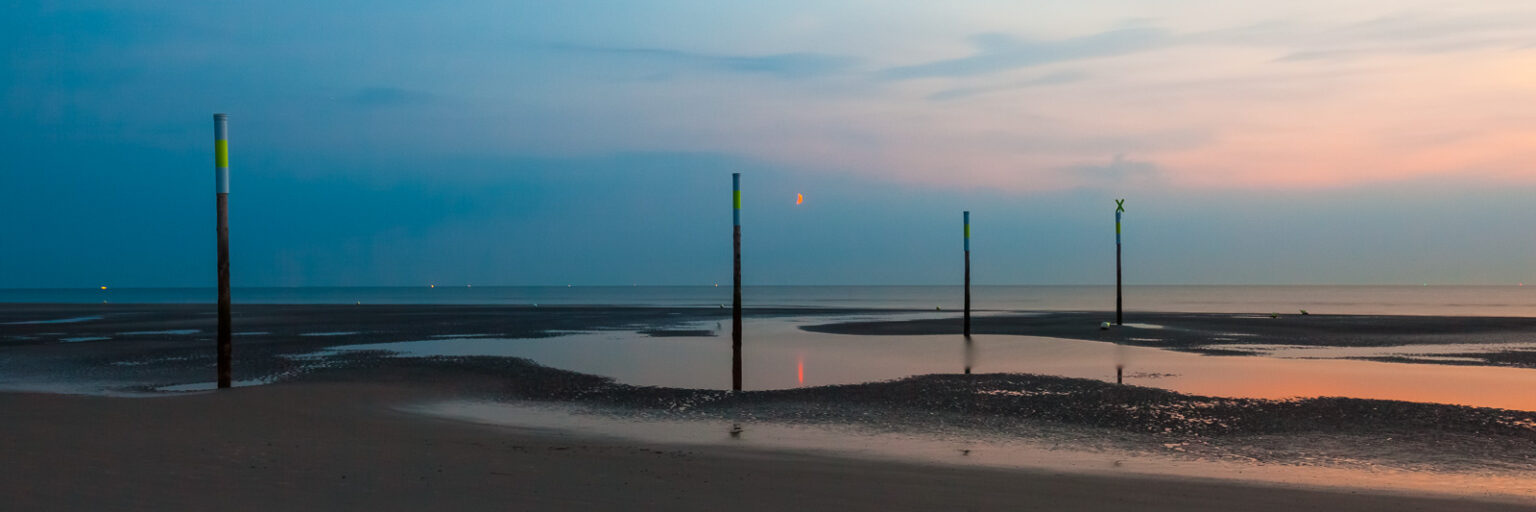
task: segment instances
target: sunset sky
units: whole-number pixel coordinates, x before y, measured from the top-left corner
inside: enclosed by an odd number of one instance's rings
[[[706,284],[730,279],[730,172],[743,172],[744,265],[748,284],[945,284],[959,279],[960,211],[972,210],[977,282],[993,284],[1089,284],[1113,282],[1113,198],[1126,197],[1127,282],[1134,284],[1512,284],[1536,279],[1536,2],[1527,1],[1055,2],[304,2],[123,4],[23,1],[0,20],[0,141],[0,287],[205,286],[213,284],[212,112],[230,113],[233,276],[236,286],[478,284]]]

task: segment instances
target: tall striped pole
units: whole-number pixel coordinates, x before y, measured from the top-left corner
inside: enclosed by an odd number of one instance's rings
[[[228,388],[232,386],[231,370],[232,350],[231,295],[229,270],[228,223],[228,204],[229,182],[227,114],[217,113],[214,117],[216,187],[218,311],[217,354],[217,388]]]
[[[740,222],[741,204],[740,173],[733,173],[733,247],[734,259],[733,282],[733,309],[732,340],[733,356],[732,369],[733,391],[742,391],[742,318],[741,279],[741,226]]]
[[[1123,325],[1123,305],[1122,282],[1121,249],[1121,218],[1124,211],[1123,204],[1126,199],[1116,199],[1117,207],[1115,214],[1116,267],[1116,325]]]
[[[970,253],[970,212],[966,210],[963,214],[964,246],[964,326],[963,330],[964,336],[969,337],[971,334],[971,276]]]
[[[971,279],[970,258],[970,211],[964,211],[963,216],[964,262],[964,326],[963,331],[966,345],[964,374],[971,374],[974,354],[971,337],[971,302],[970,283]]]

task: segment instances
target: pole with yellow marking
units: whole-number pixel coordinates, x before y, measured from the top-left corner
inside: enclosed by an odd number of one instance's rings
[[[963,214],[964,262],[964,315],[963,330],[966,346],[966,357],[964,370],[965,374],[970,374],[972,370],[973,348],[971,344],[971,288],[970,241],[970,212],[966,210]]]
[[[1123,325],[1123,305],[1122,282],[1121,249],[1121,221],[1124,210],[1123,205],[1126,199],[1116,199],[1117,207],[1115,214],[1116,269],[1116,325]]]
[[[741,205],[740,173],[733,173],[733,248],[734,258],[733,281],[733,299],[732,338],[733,358],[732,367],[733,391],[742,391],[742,318],[741,279],[741,225],[740,221]]]
[[[971,334],[971,276],[970,253],[970,212],[966,210],[963,214],[964,258],[964,315],[963,330],[964,336],[969,337]]]
[[[231,316],[231,295],[229,270],[228,223],[228,204],[229,182],[227,114],[217,113],[214,117],[215,156],[217,262],[218,296],[217,366],[217,388],[231,388],[232,335]]]

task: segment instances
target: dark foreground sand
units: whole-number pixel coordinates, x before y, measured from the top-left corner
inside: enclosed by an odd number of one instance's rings
[[[276,385],[170,397],[141,399],[0,392],[0,501],[7,510],[768,510],[1090,510],[1117,511],[1230,510],[1527,510],[1525,506],[1420,496],[1384,495],[1156,478],[1116,477],[856,460],[725,447],[681,447],[573,437],[562,433],[470,424],[400,412],[396,406],[458,396],[463,390],[392,384],[312,383]]]

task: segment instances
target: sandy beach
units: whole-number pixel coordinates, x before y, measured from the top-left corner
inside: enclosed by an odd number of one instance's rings
[[[0,480],[0,493],[15,510],[341,510],[575,510],[789,510],[1206,510],[1524,510],[1524,505],[1440,497],[1329,491],[1167,478],[1124,478],[833,458],[805,454],[716,447],[653,445],[622,440],[585,438],[554,432],[472,424],[401,412],[396,406],[460,395],[456,390],[393,384],[307,384],[271,386],[150,399],[0,393],[4,442],[0,444],[5,474]]]
[[[636,385],[514,357],[432,355],[408,357],[388,352],[393,345],[435,343],[578,343],[574,333],[596,333],[593,347],[644,346],[648,350],[718,339],[720,311],[704,308],[453,306],[246,306],[238,309],[236,368],[243,387],[215,392],[182,392],[210,379],[209,311],[200,305],[35,305],[0,311],[0,438],[7,476],[0,488],[21,509],[327,509],[507,509],[720,509],[887,509],[1290,510],[1303,506],[1340,510],[1501,510],[1533,505],[1529,474],[1536,465],[1536,411],[1354,398],[1265,399],[1204,396],[1090,378],[1004,373],[896,375],[897,380],[746,391]],[[422,413],[433,405],[468,401],[490,404],[548,404],[598,410],[607,423],[656,422],[847,429],[880,442],[877,456],[770,443],[701,442],[549,427],[517,416],[494,421]],[[1256,315],[1167,315],[1137,329],[1164,331],[1168,349],[1185,350],[1211,334],[1238,331],[1270,339],[1304,338],[1319,346],[1371,345],[1358,337],[1384,324],[1442,325],[1427,344],[1485,345],[1494,332],[1529,333],[1523,319],[1329,317],[1273,319]],[[856,340],[858,354],[872,354],[911,331],[950,329],[951,320],[913,320],[910,312],[789,308],[754,311],[754,319],[788,318],[780,336],[817,336],[815,343]],[[1077,453],[1122,454],[1139,469],[1104,473],[1035,462],[991,464],[904,456],[935,438],[1033,444],[1049,458]],[[995,335],[1126,336],[1086,323],[1092,313],[983,316],[978,324]],[[1321,468],[1306,478],[1260,476],[1270,468]],[[1186,357],[1238,362],[1257,358],[1182,354]],[[916,337],[917,347],[955,342]],[[1073,342],[1116,348],[1105,339]],[[1406,368],[1455,369],[1445,365],[1402,365]],[[1204,467],[1178,472],[1161,464]],[[332,350],[361,342],[365,350]]]

